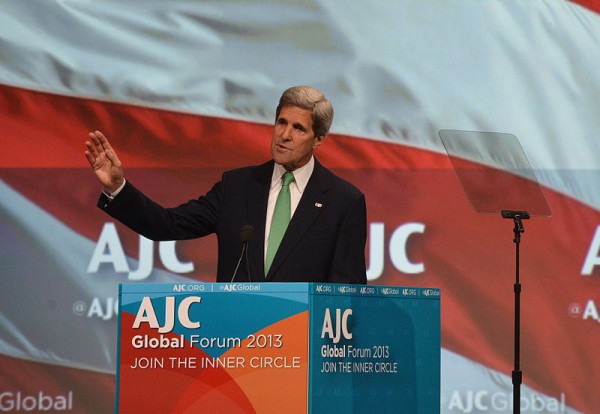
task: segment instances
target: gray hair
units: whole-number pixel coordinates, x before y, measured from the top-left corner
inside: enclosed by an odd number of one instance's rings
[[[313,131],[317,137],[323,137],[327,135],[333,120],[334,111],[330,102],[323,93],[309,86],[295,86],[289,88],[283,92],[276,110],[276,121],[279,116],[282,106],[295,106],[312,111]]]

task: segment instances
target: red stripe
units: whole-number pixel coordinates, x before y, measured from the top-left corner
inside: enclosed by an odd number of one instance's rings
[[[587,8],[595,12],[600,13],[600,0],[570,0],[571,2],[579,4],[582,6]]]
[[[138,168],[142,167],[163,168],[169,167],[186,168],[194,167],[227,169],[243,165],[260,163],[270,158],[271,125],[180,113],[143,107],[48,94],[0,85],[0,104],[7,109],[0,112],[0,122],[3,126],[4,136],[3,150],[0,154],[0,167],[17,168],[70,168],[87,167],[83,152],[88,132],[98,129],[104,132],[127,168]],[[366,146],[363,139],[332,134],[317,154],[320,160],[333,168],[407,168],[440,167],[440,155],[397,145],[370,140]]]

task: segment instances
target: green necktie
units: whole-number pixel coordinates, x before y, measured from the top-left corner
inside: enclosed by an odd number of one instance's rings
[[[282,177],[282,186],[278,195],[275,206],[272,218],[268,242],[265,269],[265,276],[267,275],[279,246],[282,240],[291,218],[291,199],[289,186],[294,180],[294,175],[290,172],[286,172]]]

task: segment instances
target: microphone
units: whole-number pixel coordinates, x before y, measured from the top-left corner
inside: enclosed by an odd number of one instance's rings
[[[240,230],[240,239],[242,243],[242,247],[240,256],[230,282],[233,283],[237,274],[240,265],[243,257],[245,257],[246,265],[246,269],[249,281],[251,281],[248,256],[248,249],[249,242],[253,239],[254,235],[254,226],[247,224],[242,226]]]

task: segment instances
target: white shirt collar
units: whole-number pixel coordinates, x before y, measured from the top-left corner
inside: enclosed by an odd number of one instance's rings
[[[315,162],[312,156],[309,161],[303,166],[293,171],[295,181],[294,182],[299,192],[302,194],[310,178],[314,169]],[[282,165],[275,163],[270,187],[272,190],[275,186],[280,185],[281,178],[286,171]]]

